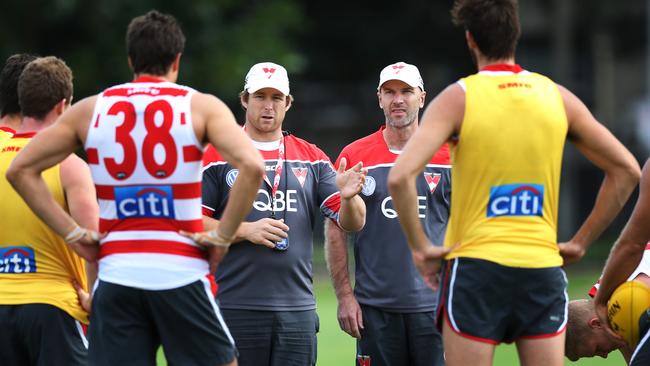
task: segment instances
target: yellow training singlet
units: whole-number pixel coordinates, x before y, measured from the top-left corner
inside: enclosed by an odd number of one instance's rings
[[[12,129],[8,127],[0,127],[0,143],[11,138],[14,134],[16,132]]]
[[[539,268],[559,266],[563,263],[557,244],[557,218],[561,163],[568,125],[562,97],[556,84],[545,76],[525,71],[517,65],[492,65],[462,80],[466,94],[465,113],[457,143],[452,148],[452,185],[451,214],[444,245],[461,244],[446,258],[465,257],[482,259],[512,267]]]
[[[43,303],[55,306],[67,312],[74,318],[84,323],[88,323],[88,315],[80,306],[76,292],[73,286],[73,281],[77,281],[82,287],[87,288],[86,274],[84,261],[71,250],[62,238],[53,231],[36,216],[13,189],[5,178],[5,174],[11,162],[21,148],[26,145],[34,134],[16,134],[13,138],[0,143],[0,192],[2,209],[0,209],[0,305],[12,305],[34,303]],[[67,208],[59,173],[59,164],[43,172],[42,176],[56,200],[62,207]]]

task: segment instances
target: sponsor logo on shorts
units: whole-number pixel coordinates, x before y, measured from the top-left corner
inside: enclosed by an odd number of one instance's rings
[[[226,182],[229,187],[232,187],[237,177],[239,172],[238,169],[231,169],[226,175]]]
[[[133,218],[175,218],[173,200],[172,186],[167,185],[145,185],[139,186],[115,187],[115,198],[118,218],[122,219]]]
[[[371,366],[371,357],[366,355],[358,355],[357,358],[358,366]]]
[[[363,185],[361,193],[366,196],[371,196],[374,192],[376,188],[376,183],[375,179],[371,176],[366,176],[365,181]]]
[[[0,247],[0,273],[12,273],[16,274],[23,273],[35,273],[37,268],[34,251],[31,247]]]
[[[510,216],[543,216],[544,186],[537,184],[509,184],[507,185],[495,186],[490,189],[490,193],[487,210],[487,217]]]

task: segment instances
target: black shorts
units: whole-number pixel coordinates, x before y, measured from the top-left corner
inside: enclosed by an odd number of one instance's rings
[[[21,305],[0,305],[0,364],[8,366],[23,366],[27,365],[38,366],[79,366],[87,364],[87,352],[88,344],[81,323],[60,308],[47,304],[25,304]]]
[[[630,360],[630,366],[645,366],[650,365],[650,331],[648,328],[648,324],[644,324],[644,334],[641,335],[641,339],[635,349]],[[641,322],[646,321],[647,323],[647,318],[639,321],[640,329],[641,327]],[[649,308],[646,312],[650,311]]]
[[[315,310],[293,311],[263,311],[255,310],[223,309],[224,317],[228,324],[236,343],[239,354],[238,365],[243,366],[312,366],[316,364],[317,350],[317,334],[319,327],[319,320]]]
[[[360,304],[362,312],[364,328],[361,332],[361,339],[357,339],[357,355],[355,365],[360,366],[370,365],[375,366],[405,365],[416,366],[444,366],[444,356],[441,336],[435,325],[435,311],[401,313],[389,311],[366,305]]]
[[[236,357],[236,352],[232,338],[223,320],[212,291],[213,281],[206,277],[188,285],[168,290],[143,290],[100,281],[94,292],[89,332],[89,365],[155,365],[157,349],[162,345],[168,364],[185,366],[200,365],[213,366],[232,362]]]
[[[564,272],[560,267],[542,268],[519,268],[503,266],[493,262],[471,258],[455,258],[445,263],[443,267],[439,305],[437,320],[440,329],[443,315],[453,331],[462,336],[478,341],[493,344],[513,342],[521,338],[536,339],[556,336],[565,330],[567,319],[568,296],[566,292],[567,282]]]

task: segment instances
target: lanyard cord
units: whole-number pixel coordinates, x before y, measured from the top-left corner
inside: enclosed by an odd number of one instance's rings
[[[277,193],[282,175],[284,172],[285,188],[285,193],[287,186],[286,155],[285,138],[290,133],[286,131],[282,131],[282,138],[281,138],[278,150],[278,156],[274,172],[273,185],[266,175],[264,178],[266,187],[271,199],[271,218],[275,219],[276,215],[275,211],[276,205],[276,193]],[[286,219],[286,213],[287,209],[284,206],[283,215],[283,220]],[[285,198],[285,205],[286,207],[286,196]]]

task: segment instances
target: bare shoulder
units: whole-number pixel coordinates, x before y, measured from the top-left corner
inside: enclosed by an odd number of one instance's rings
[[[594,119],[591,113],[581,100],[572,92],[567,88],[560,84],[556,84],[557,86],[563,101],[568,122],[570,127],[577,122],[579,123],[586,119]]]
[[[225,104],[221,100],[215,96],[211,94],[199,92],[198,91],[192,96],[191,105],[193,114],[195,113],[204,114],[208,114],[219,110],[223,108],[227,108]]]
[[[465,91],[458,82],[449,85],[432,100],[430,106],[435,106],[437,110],[439,110],[444,113],[448,113],[453,115],[457,115],[460,113],[464,114],[465,104]]]
[[[225,103],[215,96],[207,93],[196,92],[192,97],[191,104],[193,127],[198,140],[204,142],[206,141],[206,132],[211,129],[216,129],[223,128],[224,122],[235,122],[234,117],[232,113]]]
[[[79,157],[76,154],[72,153],[60,163],[60,177],[62,185],[66,189],[76,184],[85,183],[91,184],[91,174],[88,165]]]
[[[72,105],[69,110],[69,113],[76,113],[80,114],[85,113],[90,115],[94,112],[94,108],[97,101],[98,95],[95,95],[84,98],[78,102]]]
[[[449,85],[432,100],[426,110],[423,116],[423,125],[428,124],[437,126],[444,125],[449,126],[450,131],[450,136],[459,132],[464,117],[465,109],[465,91],[458,82]]]
[[[88,131],[94,111],[98,95],[87,97],[72,105],[59,119],[59,124],[71,126],[80,140],[80,141],[85,142]]]

